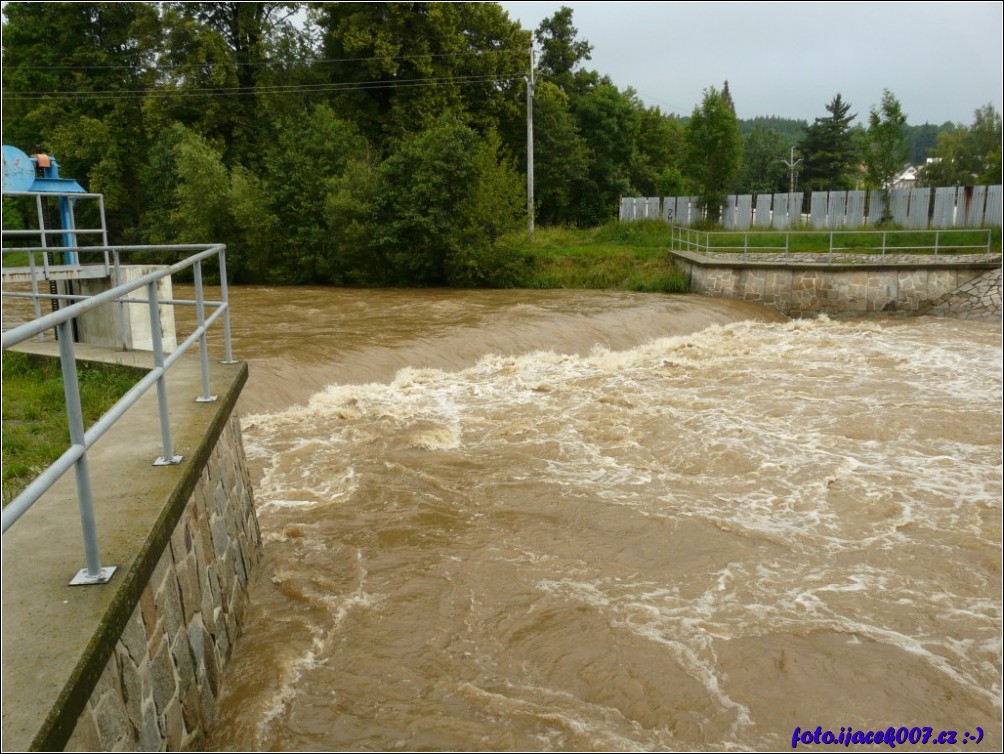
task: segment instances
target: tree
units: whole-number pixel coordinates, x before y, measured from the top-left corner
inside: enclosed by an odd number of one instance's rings
[[[576,222],[579,198],[583,195],[582,184],[590,165],[589,147],[579,133],[576,121],[570,109],[569,96],[551,81],[541,80],[536,87],[533,112],[535,135],[535,197],[538,204],[537,218],[543,225]]]
[[[839,92],[826,107],[829,117],[815,119],[814,123],[808,127],[799,147],[799,151],[803,156],[802,175],[802,187],[807,190],[844,190],[853,188],[858,158],[851,124],[857,114],[850,112],[850,104],[844,102]]]
[[[593,46],[586,41],[577,38],[578,30],[572,23],[573,10],[564,5],[551,16],[541,21],[536,31],[536,39],[541,48],[539,63],[540,75],[566,91],[572,87],[575,72],[583,60],[589,60]]]
[[[637,126],[637,144],[631,168],[631,181],[636,191],[645,196],[668,196],[676,194],[682,180],[681,168],[683,160],[684,132],[679,118],[664,115],[658,107],[646,108],[639,103],[636,110]]]
[[[447,113],[486,132],[493,129],[515,136],[523,110],[518,92],[523,85],[521,73],[527,69],[530,37],[495,4],[432,2],[395,2],[387,3],[327,3],[318,11],[318,22],[324,32],[323,53],[328,62],[323,65],[329,81],[338,88],[330,100],[335,110],[358,126],[364,135],[386,155],[410,136],[432,126]]]
[[[987,185],[1000,183],[1002,179],[1002,117],[990,102],[983,107],[976,110],[974,114],[974,122],[972,126],[974,160],[977,176],[977,183]]]
[[[165,6],[161,17],[164,49],[160,57],[161,72],[155,85],[148,91],[143,103],[145,128],[153,137],[179,123],[219,146],[227,163],[238,162],[245,143],[246,114],[238,97],[228,95],[216,96],[216,92],[232,92],[238,89],[237,67],[233,52],[219,33],[204,23],[174,7]]]
[[[295,32],[291,19],[297,4],[289,2],[175,2],[166,4],[169,13],[177,14],[215,35],[228,52],[230,66],[237,86],[236,104],[240,114],[234,122],[226,140],[229,163],[241,162],[245,164],[255,163],[264,140],[261,131],[265,124],[260,117],[257,88],[263,77],[267,79],[273,41]],[[190,65],[182,65],[179,73],[183,79],[194,71]]]
[[[399,285],[486,285],[506,277],[511,258],[502,242],[504,235],[523,225],[526,199],[522,180],[501,153],[497,135],[482,136],[448,115],[431,128],[407,139],[379,166],[374,179],[364,176],[365,165],[357,159],[349,167],[347,179],[337,180],[328,203],[330,228],[338,242],[364,242],[366,253],[355,254],[353,282]]]
[[[290,118],[279,127],[276,142],[265,154],[263,175],[265,182],[263,193],[258,198],[261,211],[281,219],[284,239],[278,254],[273,254],[272,269],[287,282],[345,283],[343,250],[336,242],[323,221],[333,184],[343,175],[350,161],[363,158],[367,148],[365,142],[354,126],[338,117],[328,105],[320,104],[308,114]]]
[[[1001,183],[1002,118],[991,103],[974,111],[974,123],[968,127],[962,124],[943,129],[939,132],[936,146],[930,155],[935,160],[923,168],[920,178],[924,185],[933,186],[976,185],[988,185]]]
[[[901,169],[906,159],[907,149],[904,130],[906,119],[899,102],[887,88],[884,92],[879,108],[870,108],[869,123],[862,148],[868,182],[873,188],[889,189],[897,172]]]
[[[686,127],[687,155],[686,174],[696,188],[700,205],[704,208],[708,221],[714,223],[718,222],[725,195],[733,186],[738,176],[742,160],[742,141],[736,117],[724,95],[713,86],[705,90],[701,106],[695,108]]]
[[[789,157],[789,145],[775,129],[765,129],[756,124],[744,140],[743,155],[743,164],[738,184],[738,191],[755,194],[787,191],[789,187],[789,173],[785,162]]]
[[[157,136],[143,172],[143,184],[148,193],[145,204],[147,208],[142,226],[144,241],[153,244],[186,243],[205,243],[228,238],[231,226],[227,203],[230,178],[218,150],[197,133],[179,123],[174,123]]]
[[[588,149],[588,170],[579,183],[578,208],[575,220],[580,225],[594,225],[615,217],[620,196],[633,194],[630,171],[636,155],[638,136],[637,102],[632,92],[624,93],[607,80],[574,97],[572,105],[579,132]]]

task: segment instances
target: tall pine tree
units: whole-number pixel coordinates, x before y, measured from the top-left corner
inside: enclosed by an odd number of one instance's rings
[[[857,114],[850,112],[851,105],[845,102],[839,93],[825,108],[831,115],[823,118],[816,118],[813,124],[808,127],[798,149],[804,160],[802,168],[802,188],[806,190],[844,190],[853,188],[859,158],[851,125]]]

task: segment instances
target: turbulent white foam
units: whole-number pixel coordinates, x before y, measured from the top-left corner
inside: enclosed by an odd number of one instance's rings
[[[750,708],[722,679],[721,643],[782,632],[839,634],[860,644],[863,638],[919,658],[953,691],[999,708],[1000,638],[999,576],[1001,484],[1001,348],[993,331],[927,320],[908,323],[848,322],[819,319],[779,324],[743,323],[712,327],[695,335],[664,338],[622,352],[599,347],[584,356],[542,353],[486,357],[462,372],[404,368],[388,383],[330,386],[301,407],[245,419],[248,454],[264,466],[258,497],[265,531],[319,515],[327,504],[358,511],[366,530],[352,533],[379,557],[384,532],[395,547],[436,548],[423,563],[464,563],[471,590],[489,593],[498,572],[524,574],[537,596],[570,611],[585,605],[607,618],[613,643],[620,632],[662,647],[719,708],[725,730],[715,747],[737,746],[757,723]],[[613,544],[602,537],[621,520],[633,522],[622,536],[639,536],[639,551],[663,554],[659,544],[677,524],[710,539],[708,550],[681,548],[681,562],[661,557],[659,576],[650,573],[633,540]],[[300,653],[268,709],[269,721],[280,717],[302,675],[324,659],[314,644]],[[553,713],[570,736],[601,735],[611,713],[571,706]],[[334,627],[364,602],[317,595]],[[632,747],[633,738],[610,737],[610,748]],[[477,652],[492,653],[497,638],[489,633]],[[490,697],[495,693],[471,683],[465,693]]]

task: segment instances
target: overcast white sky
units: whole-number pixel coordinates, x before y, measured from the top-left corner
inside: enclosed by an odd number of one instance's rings
[[[950,121],[971,124],[974,110],[990,101],[1001,112],[1004,44],[1002,2],[582,2],[501,2],[511,17],[531,31],[563,5],[571,7],[579,36],[593,45],[592,59],[584,65],[609,76],[619,88],[633,87],[647,105],[658,106],[665,112],[689,116],[708,85],[720,87],[727,78],[739,118],[770,115],[811,120],[827,115],[825,107],[839,91],[864,123],[870,109],[879,105],[885,87],[897,97],[911,125]]]

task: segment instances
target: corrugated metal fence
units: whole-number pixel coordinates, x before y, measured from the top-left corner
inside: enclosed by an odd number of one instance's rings
[[[806,227],[817,229],[857,228],[874,225],[888,210],[893,224],[902,228],[924,229],[929,227],[948,228],[1001,226],[1002,222],[1002,185],[991,186],[894,189],[890,191],[848,191],[812,192],[808,198],[801,192],[752,195],[729,195],[722,208],[721,221],[726,229],[771,228],[780,229]],[[660,219],[678,225],[690,225],[704,216],[695,197],[627,197],[621,199],[619,220]]]

